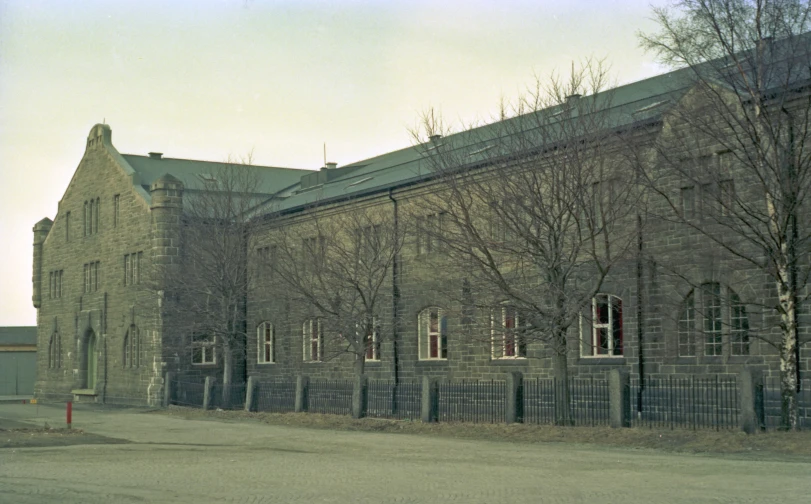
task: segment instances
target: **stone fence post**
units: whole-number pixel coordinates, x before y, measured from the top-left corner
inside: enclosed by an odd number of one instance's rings
[[[171,402],[171,394],[172,372],[166,371],[164,379],[164,386],[162,402],[162,405],[165,409]]]
[[[253,376],[249,376],[247,380],[246,388],[245,393],[245,404],[244,408],[246,412],[252,411],[254,404],[255,389],[257,381]]]
[[[506,423],[508,424],[523,421],[523,375],[519,372],[511,372],[506,374]]]
[[[210,409],[211,402],[212,396],[212,387],[216,379],[210,376],[206,376],[205,379],[204,390],[203,405],[203,409],[206,410]]]
[[[295,412],[304,412],[308,411],[308,399],[309,377],[298,374],[296,382],[295,408]]]
[[[422,379],[421,402],[421,421],[427,423],[436,421],[437,417],[437,389],[438,385],[437,380],[423,375]]]
[[[738,378],[738,389],[740,409],[740,426],[743,431],[748,434],[753,434],[761,429],[761,420],[763,416],[762,410],[763,406],[762,396],[763,392],[763,383],[761,373],[748,369],[742,369]]]
[[[609,372],[609,406],[610,426],[614,428],[630,427],[630,377],[627,371],[618,369],[614,369]]]

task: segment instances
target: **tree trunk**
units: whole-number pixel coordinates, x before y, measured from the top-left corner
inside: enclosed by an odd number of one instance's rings
[[[365,416],[366,412],[366,395],[364,375],[364,371],[365,355],[361,354],[355,354],[354,370],[354,374],[352,398],[351,411],[353,418],[361,418]]]
[[[797,352],[797,340],[796,307],[794,296],[790,289],[782,282],[778,282],[778,295],[780,304],[781,326],[783,333],[780,348],[781,403],[781,420],[784,428],[794,431],[798,430],[797,378],[798,373],[796,356]]]
[[[564,332],[555,337],[556,342],[553,362],[555,381],[555,425],[572,425],[570,402],[570,398],[567,347],[566,342],[566,334]]]

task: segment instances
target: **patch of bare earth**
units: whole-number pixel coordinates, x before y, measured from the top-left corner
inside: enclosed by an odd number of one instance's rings
[[[80,429],[51,428],[47,427],[23,427],[21,428],[0,428],[0,449],[9,448],[19,448],[42,447],[64,446],[84,444],[105,444],[124,443],[128,441],[87,433]]]
[[[189,419],[214,419],[224,421],[257,421],[272,425],[338,430],[430,435],[467,439],[523,443],[538,443],[553,442],[644,449],[652,449],[670,452],[726,454],[777,455],[811,457],[811,431],[789,432],[772,431],[749,435],[737,430],[722,430],[653,429],[641,428],[613,429],[606,427],[565,427],[546,425],[513,424],[427,423],[416,421],[369,418],[356,419],[346,416],[309,413],[261,413],[238,411],[211,411],[175,406],[154,412]]]

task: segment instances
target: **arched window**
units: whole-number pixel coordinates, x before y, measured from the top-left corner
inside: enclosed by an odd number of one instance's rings
[[[428,307],[421,311],[418,316],[418,335],[419,359],[424,360],[432,360],[447,359],[447,319],[443,309],[438,307]]]
[[[749,355],[750,349],[749,324],[745,306],[738,295],[731,289],[716,282],[703,283],[697,290],[690,291],[685,298],[679,317],[678,326],[678,356],[683,357],[695,356],[699,348],[703,347],[703,355],[708,356],[724,356],[724,348],[727,341],[730,355]],[[696,340],[700,330],[703,340],[699,346]]]
[[[507,305],[495,307],[491,310],[491,356],[493,359],[512,358],[525,358],[527,354],[526,338],[521,325],[523,322],[520,318],[519,314],[515,307]]]
[[[49,350],[48,354],[49,358],[48,367],[51,369],[61,368],[61,339],[58,332],[54,332],[51,337],[49,343]]]
[[[261,364],[274,363],[275,361],[274,345],[275,339],[274,326],[269,322],[262,322],[257,328],[257,363]]]
[[[305,320],[302,326],[303,342],[303,360],[306,362],[319,362],[323,360],[323,337],[322,333],[321,320],[317,318]]]
[[[135,325],[131,325],[124,337],[123,354],[123,359],[124,367],[129,368],[135,368],[139,367],[140,361],[140,345],[139,330]]]
[[[610,294],[597,294],[592,299],[589,316],[581,317],[581,355],[585,357],[619,357],[623,355],[623,311],[621,298]]]

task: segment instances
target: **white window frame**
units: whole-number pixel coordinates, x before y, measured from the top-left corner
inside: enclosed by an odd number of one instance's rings
[[[678,337],[678,357],[697,357],[722,358],[727,356],[740,357],[751,355],[752,338],[749,332],[749,318],[745,304],[730,286],[715,281],[704,283],[690,291],[683,302],[679,318]],[[692,356],[682,352],[682,340],[688,336],[687,329],[693,329],[689,335],[693,338],[695,352]],[[693,319],[689,325],[686,311],[692,302]]]
[[[191,355],[191,361],[192,365],[197,366],[216,365],[217,361],[215,343],[214,337],[208,336],[192,336]],[[203,351],[200,352],[201,359],[196,361],[195,351],[199,349]]]
[[[592,299],[590,305],[591,314],[588,326],[588,331],[584,326],[584,318],[581,314],[580,323],[581,349],[580,358],[624,358],[624,324],[622,319],[618,321],[614,320],[614,301],[619,302],[620,317],[623,317],[622,299],[618,296],[612,294],[602,293],[598,293]],[[608,322],[599,322],[597,309],[600,298],[605,298],[608,308]],[[621,340],[619,353],[615,355],[614,340],[614,331],[616,322],[620,324],[621,331],[620,336]],[[599,334],[601,330],[607,331],[607,346],[606,353],[600,353]]]
[[[696,335],[697,335],[696,324],[697,321],[695,295],[694,291],[690,291],[683,301],[679,317],[677,335],[678,339],[677,344],[678,345],[677,354],[680,357],[695,357],[697,352]]]
[[[375,316],[372,320],[372,331],[371,335],[367,334],[364,336],[363,340],[365,347],[364,355],[366,361],[376,362],[380,361],[380,328],[378,319]],[[357,324],[356,336],[360,339],[360,328],[366,325],[362,322]],[[371,357],[369,351],[369,350],[371,350]],[[370,336],[372,337],[367,340]]]
[[[447,318],[445,312],[442,308],[435,306],[424,308],[418,315],[418,352],[419,360],[428,360],[443,361],[448,359],[447,336]],[[437,352],[435,357],[431,355],[431,338],[435,336],[437,343]],[[436,313],[437,324],[436,330],[432,330],[431,325],[431,314]]]
[[[58,330],[52,333],[49,344],[49,369],[56,369],[61,368],[61,339]]]
[[[526,352],[526,342],[524,342],[522,353],[521,336],[519,330],[521,322],[519,314],[516,308],[511,305],[503,305],[492,309],[490,318],[491,328],[491,359],[497,360],[504,359],[524,359],[527,357]],[[507,327],[506,323],[510,312],[512,312],[513,327]],[[512,349],[509,348],[509,340],[512,339]],[[509,331],[512,331],[512,337],[509,336]],[[511,352],[513,355],[506,355]]]
[[[319,363],[323,361],[323,336],[321,318],[312,318],[305,321],[302,325],[303,349],[303,362]],[[313,355],[313,346],[314,342],[317,355]]]
[[[275,328],[272,323],[265,321],[258,325],[257,330],[257,364],[275,364]]]

